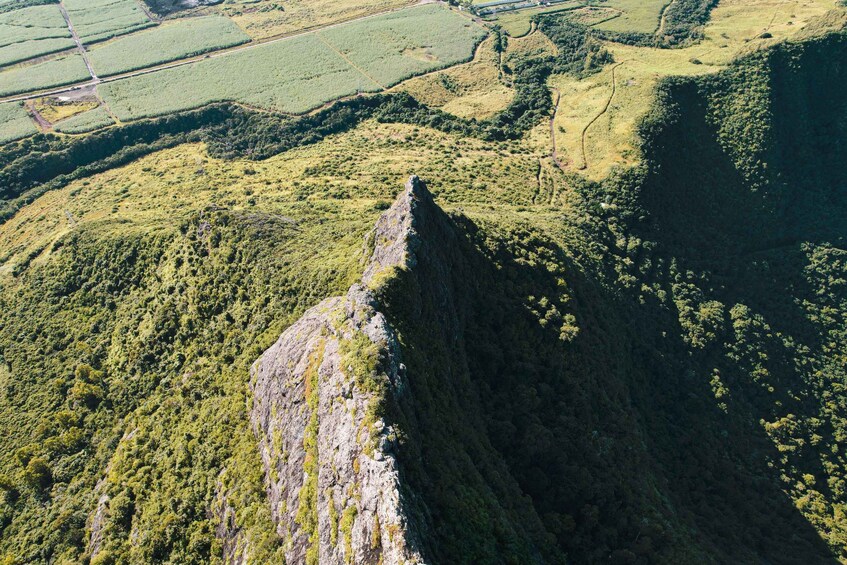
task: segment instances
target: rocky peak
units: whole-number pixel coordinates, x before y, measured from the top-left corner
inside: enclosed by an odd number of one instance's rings
[[[290,563],[383,563],[387,565],[422,562],[416,530],[401,494],[398,464],[393,453],[397,433],[380,418],[380,408],[388,395],[403,395],[404,368],[396,335],[383,314],[370,288],[393,269],[413,268],[419,240],[415,228],[433,200],[421,179],[412,175],[397,202],[382,214],[368,240],[372,250],[361,283],[352,285],[346,296],[327,299],[308,311],[255,362],[251,372],[252,405],[250,418],[259,442],[273,517],[286,546],[286,560]]]

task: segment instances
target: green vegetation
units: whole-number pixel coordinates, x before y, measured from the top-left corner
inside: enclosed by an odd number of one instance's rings
[[[121,35],[140,30],[154,25],[146,15],[135,0],[65,0],[64,4],[77,34],[85,44],[106,40]]]
[[[6,13],[28,7],[52,4],[58,4],[57,0],[0,0],[0,13]]]
[[[380,307],[399,334],[409,394],[375,407],[400,433],[396,454],[428,535],[421,550],[434,563],[564,562],[585,563],[832,562],[847,559],[845,357],[847,172],[844,139],[847,135],[847,37],[842,32],[753,52],[716,75],[664,80],[638,132],[643,161],[593,183],[552,165],[547,147],[551,73],[608,79],[609,51],[600,33],[551,15],[535,21],[559,52],[508,52],[501,69],[517,94],[508,109],[485,120],[464,119],[427,107],[406,94],[362,95],[301,117],[270,115],[227,104],[114,127],[76,138],[40,134],[0,150],[0,187],[4,210],[0,241],[0,552],[12,562],[92,563],[221,563],[223,535],[243,536],[256,563],[280,562],[282,545],[267,508],[256,444],[245,414],[248,367],[306,308],[346,290],[362,271],[363,236],[411,169],[430,180],[438,202],[450,211],[418,222],[418,265],[387,276],[377,290]],[[341,352],[359,385],[379,392],[377,353],[368,340],[353,335]],[[350,550],[356,502],[353,496],[331,511],[330,537]],[[297,519],[313,535],[319,492],[308,468]],[[699,7],[681,30],[655,44],[669,46],[696,36]],[[221,525],[211,509],[223,499],[234,511],[233,522]],[[313,406],[316,374],[309,372],[305,404]],[[303,440],[313,454],[317,421]],[[99,508],[103,525],[90,525]]]
[[[21,103],[16,103],[11,103],[0,104],[0,132],[0,143],[6,143],[20,139],[36,133],[37,130],[33,121]]]
[[[113,120],[104,107],[101,106],[81,113],[56,123],[54,129],[62,133],[75,134],[86,133],[113,124]]]
[[[57,6],[52,5],[27,7],[12,11],[0,12],[0,66],[5,66],[41,56],[69,49],[75,46],[65,22]]]
[[[165,24],[151,30],[121,38],[90,50],[89,59],[98,76],[107,76],[152,66],[248,42],[251,39],[227,18],[211,16],[185,19],[171,24]]]
[[[317,35],[310,34],[271,43],[187,65],[108,83],[99,88],[103,97],[121,120],[130,120],[193,108],[217,101],[235,101],[284,112],[303,113],[329,101],[360,92],[373,92],[394,84],[415,73],[444,67],[470,57],[482,31],[460,16],[439,6],[425,6],[337,27]],[[330,41],[336,40],[347,49],[355,47],[349,38],[357,38],[359,52],[350,52],[353,65],[323,39],[324,33]],[[437,56],[432,59],[418,53],[428,48]],[[382,35],[371,36],[363,35],[369,29],[383,31]],[[392,57],[385,56],[369,59],[375,53],[395,53]],[[395,69],[384,68],[385,61],[394,61]],[[445,43],[446,49],[434,46],[439,42]],[[441,30],[447,30],[452,36],[447,38]],[[380,85],[371,72],[377,73]]]
[[[450,66],[470,59],[474,48],[487,34],[485,29],[443,7],[433,4],[399,11],[318,32],[320,38],[346,57],[367,76],[375,80],[379,85],[390,86],[415,75]]]
[[[77,53],[29,66],[12,69],[0,72],[0,96],[5,96],[27,92],[47,89],[84,81],[90,77],[84,61],[80,54]]]

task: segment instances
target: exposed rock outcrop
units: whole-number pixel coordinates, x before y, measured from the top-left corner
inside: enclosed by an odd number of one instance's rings
[[[417,177],[412,177],[397,202],[383,214],[369,238],[373,249],[362,283],[353,285],[345,297],[329,298],[308,311],[253,365],[251,383],[253,398],[251,420],[259,441],[273,517],[286,544],[287,563],[383,563],[387,565],[422,562],[415,524],[411,523],[408,502],[402,499],[398,464],[393,450],[397,432],[380,417],[388,395],[403,395],[404,369],[397,340],[368,285],[374,285],[387,270],[414,265],[415,232],[414,208],[432,199]]]

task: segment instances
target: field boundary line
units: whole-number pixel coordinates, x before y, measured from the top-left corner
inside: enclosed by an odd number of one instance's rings
[[[236,52],[298,37],[389,14],[431,3],[426,0],[420,2],[331,23],[321,27],[317,26],[294,32],[251,41],[243,44],[187,58],[160,64],[129,72],[77,83],[54,89],[42,89],[4,97],[0,97],[0,103],[22,101],[45,96],[52,96],[96,85],[102,83],[107,83],[191,64],[210,58],[222,57]]]
[[[313,33],[322,43],[338,55],[352,67],[369,80],[378,86],[383,91],[387,91],[386,87],[376,80],[365,71],[357,65],[349,58],[322,36],[320,31]]]

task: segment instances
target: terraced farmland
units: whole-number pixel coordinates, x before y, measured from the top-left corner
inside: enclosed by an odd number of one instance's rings
[[[71,55],[37,64],[0,72],[0,96],[7,96],[24,92],[34,91],[57,87],[84,81],[90,77],[82,56],[76,53]]]
[[[324,33],[304,35],[222,55],[191,64],[107,83],[100,87],[100,93],[121,120],[137,119],[201,106],[216,101],[230,100],[283,112],[302,113],[329,101],[362,91],[377,91],[397,83],[413,75],[452,65],[471,58],[476,45],[486,31],[462,16],[441,6],[429,5],[343,25]]]
[[[36,127],[21,103],[14,102],[10,103],[0,104],[0,143],[5,143],[26,137],[37,132]]]
[[[121,38],[92,49],[89,55],[89,60],[99,76],[108,76],[139,69],[241,44],[250,41],[249,37],[227,18],[216,16],[183,19],[172,24],[166,24],[151,30]]]
[[[135,0],[65,0],[64,4],[75,30],[80,38],[85,43],[92,43],[108,39],[155,25],[146,15]]]
[[[0,14],[0,67],[52,53],[72,48],[74,43],[59,9],[57,5],[47,5],[29,7]]]

